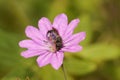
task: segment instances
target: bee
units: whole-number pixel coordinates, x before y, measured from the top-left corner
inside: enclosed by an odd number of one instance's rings
[[[55,28],[52,28],[52,30],[49,30],[47,33],[47,37],[46,35],[47,38],[54,47],[55,49],[55,51],[59,51],[63,46],[62,38],[60,36],[58,32]]]

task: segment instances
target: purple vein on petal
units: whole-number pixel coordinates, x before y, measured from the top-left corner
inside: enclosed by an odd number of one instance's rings
[[[77,44],[83,40],[85,39],[86,35],[86,33],[85,32],[82,32],[75,34],[67,40],[65,40],[67,41],[63,43],[66,45],[68,45]]]
[[[44,66],[50,63],[50,60],[53,54],[48,52],[46,53],[43,55],[42,55],[37,58],[37,62],[40,67]]]
[[[43,55],[46,51],[34,50],[26,50],[27,51],[23,51],[21,54],[21,56],[22,56],[26,58],[37,56],[39,55]]]

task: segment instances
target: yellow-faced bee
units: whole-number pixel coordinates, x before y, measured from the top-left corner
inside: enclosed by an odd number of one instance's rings
[[[63,46],[62,38],[60,36],[58,32],[55,28],[51,28],[53,29],[48,31],[46,36],[49,41],[54,47],[56,51],[59,51]]]

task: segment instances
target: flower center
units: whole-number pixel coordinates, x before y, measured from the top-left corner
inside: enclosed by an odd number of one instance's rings
[[[50,47],[50,51],[55,52],[60,50],[63,46],[62,38],[60,36],[58,32],[55,28],[51,28],[53,29],[48,31],[46,36],[48,40],[48,42],[52,45]]]

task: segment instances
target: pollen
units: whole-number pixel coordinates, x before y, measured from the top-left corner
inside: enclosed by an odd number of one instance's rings
[[[55,52],[57,51],[55,46],[53,45],[49,47],[50,52],[56,53]]]

